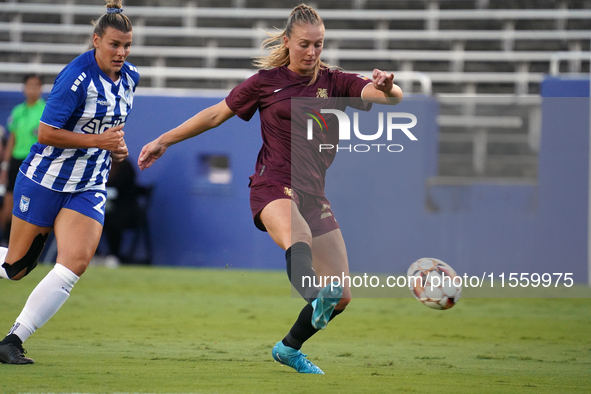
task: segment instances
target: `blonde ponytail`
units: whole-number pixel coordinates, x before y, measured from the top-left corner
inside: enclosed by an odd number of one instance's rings
[[[269,34],[269,38],[263,41],[262,48],[269,50],[269,55],[258,57],[253,60],[253,64],[260,69],[267,69],[290,65],[289,49],[285,45],[283,37],[291,38],[291,33],[295,25],[313,24],[314,25],[323,25],[323,21],[314,9],[304,4],[300,4],[292,10],[286,24],[286,28],[283,31],[276,34]],[[330,67],[319,59],[314,68],[312,78],[310,85],[315,82],[321,69]]]

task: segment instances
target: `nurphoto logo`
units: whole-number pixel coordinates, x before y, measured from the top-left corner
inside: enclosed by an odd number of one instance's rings
[[[353,112],[353,133],[356,138],[363,141],[376,141],[382,138],[385,128],[386,134],[386,140],[391,142],[396,132],[402,132],[409,140],[414,141],[418,140],[414,134],[409,130],[418,124],[416,116],[410,113],[402,112],[378,112],[378,129],[374,132],[370,132],[366,130],[362,133],[359,126],[359,112]],[[328,132],[328,126],[323,114],[332,114],[336,116],[339,127],[339,141],[350,141],[352,137],[351,128],[351,122],[349,116],[345,112],[335,109],[322,109],[318,112],[309,108],[303,108],[307,111],[304,113],[312,118],[307,120],[307,140],[314,140],[313,126],[315,121],[322,132]],[[322,143],[318,145],[319,152],[335,149],[337,152],[343,150],[351,152],[368,152],[371,150],[382,151],[386,151],[394,153],[403,151],[403,146],[399,144],[374,143],[370,144],[340,145]],[[401,123],[400,119],[410,120],[411,122]]]

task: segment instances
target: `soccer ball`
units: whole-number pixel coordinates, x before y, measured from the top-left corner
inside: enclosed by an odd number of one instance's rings
[[[412,263],[407,272],[408,285],[411,292],[416,299],[428,307],[439,310],[451,309],[459,300],[462,292],[461,279],[451,267],[443,261],[432,258],[422,258]]]

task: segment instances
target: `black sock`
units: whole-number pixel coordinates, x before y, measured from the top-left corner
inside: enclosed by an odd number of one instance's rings
[[[8,344],[10,343],[18,345],[22,345],[22,341],[21,340],[16,334],[9,334],[11,335],[7,335],[1,342],[0,340],[0,344]]]
[[[290,330],[290,331],[282,341],[284,345],[298,350],[302,347],[303,343],[313,336],[318,330],[312,326],[311,322],[313,311],[312,305],[308,304],[302,310],[296,321]],[[343,310],[334,310],[329,320],[330,321],[339,314],[343,312]]]
[[[313,287],[306,287],[302,286],[302,278],[306,277],[309,278],[312,284],[316,275],[312,265],[312,252],[310,246],[302,241],[294,244],[286,250],[285,256],[286,258],[286,265],[288,277],[292,285],[305,300],[310,303],[316,298],[320,289]]]

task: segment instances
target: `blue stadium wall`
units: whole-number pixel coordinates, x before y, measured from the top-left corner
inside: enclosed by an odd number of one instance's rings
[[[327,179],[327,193],[345,237],[352,271],[359,272],[397,274],[405,272],[411,262],[421,257],[436,257],[448,262],[460,273],[480,275],[484,272],[572,272],[576,282],[587,282],[587,237],[589,158],[589,80],[548,79],[542,83],[542,136],[537,184],[516,184],[508,185],[485,183],[452,186],[428,185],[427,179],[436,175],[438,105],[432,97],[413,97],[405,99],[395,110],[414,114],[420,120],[412,130],[419,141],[404,140],[404,151],[397,154],[359,153],[339,152]],[[255,159],[261,144],[259,119],[256,115],[249,123],[234,117],[217,129],[172,147],[151,169],[139,173],[140,183],[155,184],[150,220],[155,264],[162,265],[278,269],[284,269],[283,252],[263,233],[252,225],[249,204],[248,176],[253,172]],[[144,144],[206,107],[218,102],[221,98],[136,96],[132,115],[125,129],[127,142],[134,162]],[[210,184],[204,174],[200,156],[214,154],[229,157],[232,181],[227,185]],[[0,119],[6,119],[11,108],[21,100],[20,92],[0,92]]]

